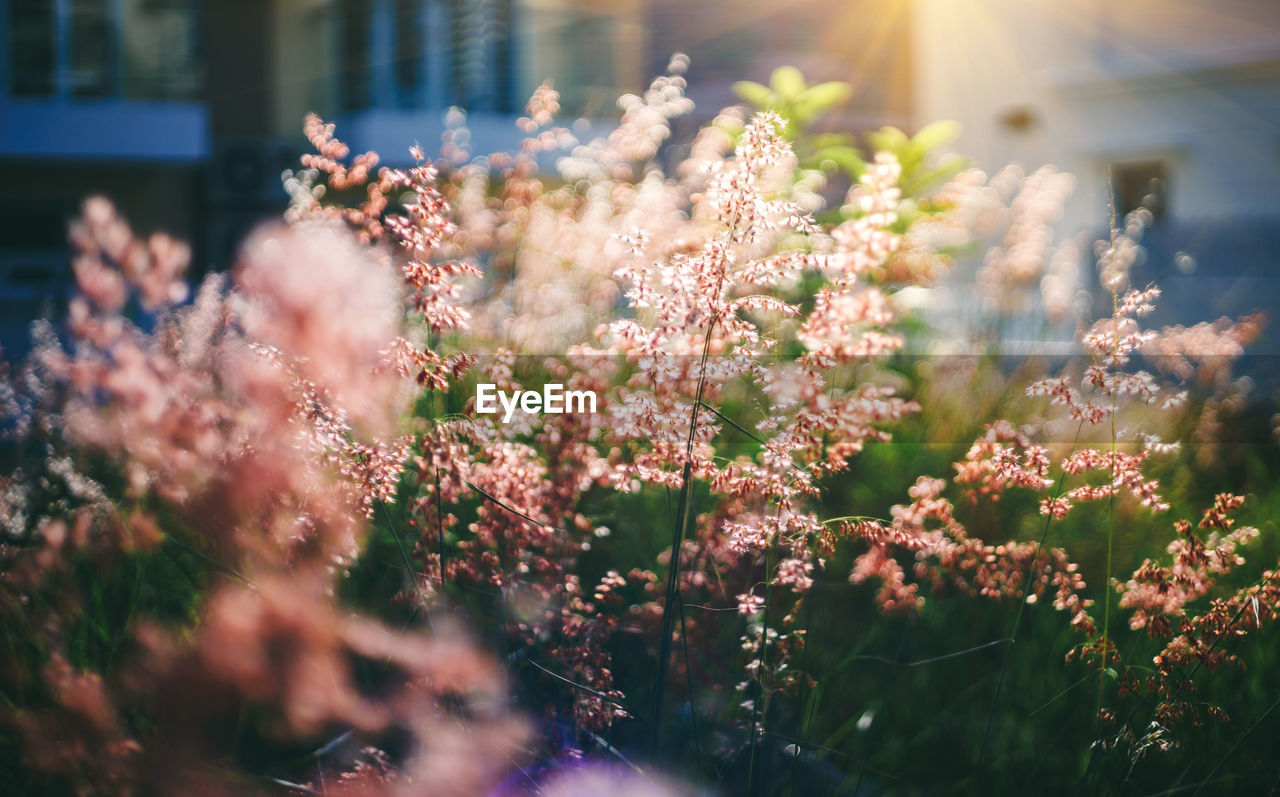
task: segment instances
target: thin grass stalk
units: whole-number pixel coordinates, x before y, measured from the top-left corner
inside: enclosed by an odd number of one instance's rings
[[[1026,598],[1033,580],[1032,572],[1029,572],[1023,586],[1009,637],[1010,644],[1006,648],[996,686],[988,712],[981,744],[970,787],[970,794],[976,793],[985,760],[985,755],[993,722],[994,715],[1007,673],[1008,664],[1016,639],[1017,633],[1026,605]],[[1030,567],[1035,568],[1050,529],[1053,514],[1046,515],[1045,522]],[[1065,486],[1066,472],[1059,475],[1053,499],[1059,498]],[[1077,444],[1084,425],[1083,420],[1078,426],[1072,445],[1073,451]]]
[[[691,658],[689,654],[688,639],[686,624],[685,604],[682,597],[677,593],[679,609],[681,640],[686,677],[686,686],[695,748],[700,776],[705,777],[703,753],[700,734],[692,673]]]
[[[671,609],[680,592],[679,577],[680,551],[692,501],[692,458],[699,411],[702,406],[711,341],[720,316],[714,315],[709,322],[700,359],[698,384],[692,408],[682,475],[681,492],[673,532],[661,634],[659,660],[655,675],[651,714],[650,759],[656,762],[661,736],[662,700],[665,688],[670,656],[675,617]],[[715,293],[717,297],[722,290],[728,266],[720,272]]]
[[[443,507],[440,486],[440,476],[439,469],[437,465],[434,469],[435,499],[437,518],[437,536],[439,563],[440,594],[442,605],[447,605],[445,562],[445,548],[443,518]]]
[[[801,708],[796,755],[792,758],[791,777],[791,790],[793,795],[797,793],[798,764],[802,747],[806,744],[806,739],[810,716],[806,706],[810,691],[809,684],[809,640],[806,636],[801,658],[802,678],[799,702]],[[805,601],[804,608],[806,617],[805,622],[806,631],[812,628],[812,602]],[[820,565],[815,568],[815,572],[819,569]]]
[[[904,667],[899,666],[911,631],[917,614],[913,612],[907,616],[907,623],[900,640],[884,689],[884,700],[881,704],[881,708],[887,699],[896,677],[897,672]],[[859,773],[852,794],[856,796],[859,792],[865,775],[869,767],[870,750],[859,760]],[[869,734],[881,712],[878,710],[872,718],[872,724],[868,728],[868,738],[873,744],[875,737]]]
[[[380,503],[379,507],[383,514],[388,530],[396,544],[407,577],[411,584],[420,608],[427,614],[428,602],[419,585],[416,571],[400,536],[396,531],[395,524],[385,504]]]
[[[1116,482],[1118,473],[1116,416],[1118,409],[1118,390],[1112,390],[1111,434],[1112,490],[1108,504],[1107,554],[1103,587],[1104,597],[1102,646],[1102,659],[1099,671],[1098,701],[1096,714],[1097,722],[1101,723],[1101,716],[1110,646],[1109,630],[1112,564],[1113,560],[1113,542],[1116,519],[1115,509],[1116,491]],[[1112,289],[1113,309],[1113,361],[1119,361],[1119,307],[1118,292],[1113,285]],[[1115,226],[1113,198],[1111,207],[1112,211],[1111,248],[1114,252],[1117,233]]]
[[[1244,601],[1224,630],[1213,642],[1205,653],[1190,670],[1184,680],[1189,683],[1207,658],[1230,633],[1240,619],[1251,605],[1252,601]],[[1077,793],[1080,793],[1094,772],[1094,768],[1100,760],[1098,753],[1100,745],[1095,745],[1091,753],[1088,766],[1077,785]],[[1126,728],[1143,704],[1136,704],[1117,725],[1121,729]],[[1280,569],[1276,569],[1270,578],[1260,581],[1254,588],[1251,598],[1255,596],[1280,574]],[[1152,720],[1156,708],[1152,707]],[[1112,745],[1113,750],[1118,745]]]
[[[1262,722],[1273,711],[1280,705],[1280,699],[1276,699],[1240,737],[1220,760],[1215,765],[1193,793],[1191,797],[1196,797],[1213,778],[1216,773],[1221,767],[1234,753],[1243,742]]]
[[[670,659],[675,617],[674,604],[679,594],[679,557],[686,517],[691,481],[692,461],[686,460],[683,470],[682,485],[677,511],[677,519],[674,527],[665,597],[658,666],[656,671],[651,711],[650,760],[656,762],[660,743],[663,696],[665,691],[668,665]]]
[[[776,534],[767,552],[765,573],[764,602],[761,619],[761,635],[758,650],[757,673],[756,679],[760,688],[760,695],[753,701],[748,778],[748,794],[757,794],[756,765],[756,755],[759,742],[758,731],[763,717],[768,718],[766,713],[768,692],[766,660],[769,625],[768,624],[770,603],[770,578],[775,564],[774,559],[777,548]]]

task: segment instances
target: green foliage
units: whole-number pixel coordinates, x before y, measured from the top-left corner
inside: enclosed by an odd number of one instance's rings
[[[794,140],[802,137],[814,120],[848,100],[851,95],[851,87],[847,83],[832,81],[808,86],[800,70],[790,66],[783,66],[773,71],[769,87],[750,81],[741,81],[734,84],[734,90],[742,98],[757,108],[774,110],[791,123],[789,133]]]
[[[788,122],[784,133],[795,149],[801,169],[820,169],[829,173],[839,170],[855,181],[865,168],[865,162],[853,136],[847,133],[825,133],[811,135],[809,131],[814,122],[848,100],[852,92],[850,84],[834,81],[808,85],[800,71],[794,67],[784,66],[773,71],[769,87],[750,81],[741,81],[734,84],[735,93],[757,110],[772,110]]]
[[[852,134],[831,132],[811,133],[814,122],[847,101],[852,95],[851,85],[833,80],[808,86],[799,69],[784,65],[773,72],[768,86],[750,81],[740,81],[734,84],[734,93],[757,110],[772,110],[788,121],[786,135],[795,148],[801,169],[819,169],[828,173],[840,172],[855,182],[867,166],[864,156]],[[940,121],[925,125],[913,137],[896,128],[888,126],[865,136],[870,151],[892,153],[902,165],[901,186],[905,197],[918,197],[966,167],[965,159],[955,156],[938,157],[938,151],[959,135],[959,124],[953,121]]]
[[[958,173],[967,165],[965,159],[955,156],[937,158],[936,154],[939,149],[956,138],[959,133],[959,124],[953,121],[939,121],[926,125],[911,137],[895,127],[885,127],[878,131],[867,134],[867,141],[875,151],[891,152],[903,167],[900,184],[905,196],[917,196]]]

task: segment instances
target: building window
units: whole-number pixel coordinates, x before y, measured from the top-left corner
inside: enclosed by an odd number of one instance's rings
[[[612,16],[601,14],[576,14],[559,28],[560,39],[557,45],[561,53],[570,55],[562,61],[563,79],[557,84],[561,89],[561,105],[564,115],[608,115],[616,106],[618,92],[615,71],[616,21]]]
[[[154,99],[191,99],[200,95],[203,85],[200,38],[201,34],[199,0],[114,0],[108,5],[124,8],[123,21],[119,26],[121,44],[119,56],[123,95],[127,97]]]
[[[44,0],[10,0],[9,34],[10,72],[11,78],[10,93],[20,97],[53,95],[58,57],[55,17],[52,6]]]
[[[10,79],[4,90],[16,97],[61,97],[84,98],[117,97],[144,99],[184,99],[196,97],[200,88],[197,0],[10,0],[8,7],[6,54]]]
[[[417,0],[394,0],[394,46],[395,62],[393,76],[397,105],[414,105],[421,97],[425,82],[425,66],[423,55],[425,48],[425,34],[422,4]]]
[[[1139,208],[1146,208],[1152,215],[1154,221],[1158,222],[1167,215],[1168,179],[1167,163],[1162,160],[1148,160],[1112,164],[1110,168],[1110,179],[1117,220],[1122,221],[1130,213]]]
[[[103,0],[73,0],[60,8],[69,13],[65,34],[65,62],[67,70],[64,74],[65,87],[73,97],[105,97],[116,93],[119,87],[116,26],[109,15],[108,4]]]
[[[523,83],[514,89],[516,99],[522,103],[541,81],[549,79],[560,94],[560,118],[608,118],[617,113],[617,99],[622,92],[639,92],[648,76],[641,72],[645,37],[642,27],[643,19],[638,9],[618,11],[615,4],[577,2],[557,4],[529,4],[520,8],[518,36]],[[680,48],[673,44],[664,53],[662,65]],[[670,9],[654,7],[653,14],[671,13]],[[655,25],[665,23],[668,18],[654,16]],[[676,25],[679,17],[671,17],[670,25]]]
[[[340,77],[342,104],[348,110],[361,110],[373,105],[372,36],[372,3],[368,0],[343,0],[340,7],[341,15],[339,23],[340,37]]]
[[[449,4],[451,21],[450,104],[469,110],[509,112],[514,110],[512,99],[512,0],[452,0]]]
[[[472,111],[513,112],[512,30],[514,9],[513,0],[341,0],[336,31],[340,55],[339,84],[342,109],[349,111],[391,107],[412,108],[459,106]]]

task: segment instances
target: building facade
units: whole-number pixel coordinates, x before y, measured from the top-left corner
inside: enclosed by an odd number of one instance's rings
[[[813,80],[843,80],[855,84],[854,100],[832,127],[857,130],[910,122],[910,0],[857,0],[839,5],[801,0],[766,6],[741,0],[712,0],[694,5],[666,0],[45,0],[0,0],[0,333],[0,346],[20,352],[27,322],[65,296],[69,285],[66,227],[85,195],[101,193],[115,201],[139,231],[164,230],[194,243],[194,273],[227,266],[246,231],[285,206],[280,175],[304,149],[302,118],[311,110],[338,124],[341,136],[357,151],[374,148],[390,163],[406,163],[408,146],[418,142],[430,153],[441,138],[445,108],[464,108],[474,153],[509,150],[519,142],[514,121],[536,85],[550,78],[560,92],[563,117],[594,119],[601,129],[616,115],[619,94],[640,91],[677,50],[691,54],[690,93],[700,106],[689,128],[737,100],[730,87],[736,79],[766,81],[774,66],[796,64]]]
[[[1157,282],[1164,292],[1162,320],[1186,323],[1276,307],[1280,289],[1280,4],[1250,0],[1134,0],[1124,3],[1094,0],[918,0],[914,17],[916,119],[958,119],[964,131],[954,148],[990,171],[1012,160],[1032,169],[1048,163],[1075,174],[1079,184],[1058,230],[1065,236],[1081,230],[1105,238],[1112,196],[1118,219],[1141,204],[1151,210],[1155,220],[1143,239],[1149,254],[1135,273],[1135,283]]]

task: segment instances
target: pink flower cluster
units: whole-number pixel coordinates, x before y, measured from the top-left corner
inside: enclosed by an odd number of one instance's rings
[[[244,246],[230,289],[221,277],[208,280],[188,307],[172,308],[184,295],[185,249],[161,236],[140,242],[105,200],[94,199],[74,229],[79,292],[72,302],[69,350],[46,334],[24,378],[39,417],[22,429],[53,452],[43,467],[63,482],[67,495],[40,505],[32,492],[5,501],[5,525],[24,545],[1,545],[0,615],[34,629],[30,644],[49,660],[35,670],[7,669],[3,678],[39,685],[34,704],[0,711],[0,721],[21,735],[26,765],[83,794],[129,794],[148,791],[218,794],[242,793],[245,774],[227,758],[212,730],[261,709],[264,737],[295,745],[342,726],[367,734],[402,733],[411,743],[396,772],[381,780],[379,793],[393,793],[428,779],[443,793],[471,794],[502,777],[504,752],[459,766],[447,762],[478,737],[491,750],[512,752],[525,736],[524,722],[491,707],[501,703],[505,683],[495,663],[459,633],[398,632],[340,607],[334,595],[341,575],[364,547],[364,515],[394,495],[410,440],[386,444],[406,395],[403,382],[383,368],[383,352],[403,327],[405,296],[386,259],[323,214],[257,232]],[[69,667],[67,627],[95,600],[75,569],[86,557],[102,578],[112,578],[131,555],[193,557],[209,569],[185,576],[208,584],[189,629],[144,616],[133,618],[122,642],[135,652],[117,662],[109,679]],[[383,666],[387,687],[377,696],[364,693],[353,666],[359,660]],[[122,313],[133,299],[156,314],[152,333],[132,324]],[[484,719],[460,722],[447,706],[459,702],[483,706]],[[140,712],[164,732],[140,737],[126,718]]]
[[[765,730],[771,696],[804,683],[802,611],[847,548],[853,552],[847,582],[874,585],[874,604],[887,615],[922,611],[928,592],[1053,605],[1111,662],[1113,642],[1097,633],[1083,576],[1062,548],[987,532],[947,498],[948,481],[921,475],[884,520],[852,515],[824,520],[821,507],[844,500],[829,487],[866,446],[890,441],[893,425],[922,409],[877,362],[903,349],[901,289],[933,284],[952,262],[939,247],[1004,231],[978,278],[1003,315],[1021,311],[1001,291],[1041,286],[1060,318],[1071,250],[1052,251],[1050,230],[1072,181],[1055,171],[962,174],[932,197],[904,198],[903,160],[878,152],[845,196],[836,223],[819,223],[816,184],[800,173],[782,115],[726,110],[671,170],[658,157],[676,116],[689,111],[681,58],[641,96],[623,97],[618,128],[585,144],[555,122],[560,99],[549,83],[538,88],[517,125],[527,138],[516,154],[472,158],[462,112],[451,113],[441,173],[416,146],[408,170],[380,168],[376,152],[352,157],[331,126],[308,116],[305,132],[316,150],[287,181],[293,200],[284,224],[260,228],[245,243],[230,278],[211,277],[184,308],[187,248],[161,235],[140,241],[105,200],[91,200],[73,232],[78,293],[69,310],[70,349],[47,328],[30,370],[0,391],[4,407],[37,409],[17,430],[48,447],[38,481],[54,496],[43,504],[21,473],[0,484],[0,525],[17,544],[0,543],[0,616],[36,627],[43,663],[18,677],[40,684],[39,705],[0,714],[23,738],[29,766],[59,776],[81,792],[234,791],[245,775],[202,729],[254,718],[256,734],[295,748],[343,728],[359,752],[346,762],[320,762],[310,789],[345,794],[409,793],[428,781],[439,794],[486,793],[523,749],[529,729],[505,709],[507,672],[450,625],[448,607],[462,602],[492,618],[509,665],[528,664],[568,690],[544,719],[575,731],[536,752],[574,753],[633,712],[619,682],[614,642],[624,635],[641,639],[658,655],[659,686],[674,661],[676,690],[695,685],[690,650],[714,662],[721,629],[693,606],[735,620],[742,655],[732,668],[753,736]],[[1045,531],[1081,502],[1117,499],[1160,513],[1170,506],[1147,469],[1154,456],[1175,450],[1151,428],[1120,425],[1148,408],[1176,409],[1188,396],[1131,363],[1145,355],[1183,382],[1220,356],[1230,362],[1260,329],[1260,319],[1151,333],[1140,326],[1160,291],[1125,289],[1145,217],[1136,213],[1097,251],[1114,312],[1079,334],[1086,363],[1033,383],[1025,393],[1066,419],[990,420],[954,469],[954,488],[977,504],[1024,490],[1040,494]],[[1258,531],[1233,525],[1241,497],[1221,494],[1199,524],[1205,538],[1180,521],[1167,565],[1147,560],[1117,589],[1132,626],[1165,640],[1151,685],[1170,712],[1188,710],[1175,680],[1183,670],[1230,660],[1219,641],[1275,618],[1280,597],[1271,576],[1193,616],[1186,607],[1210,594]],[[202,599],[181,629],[143,617],[128,633],[137,654],[111,679],[69,665],[63,608],[86,600],[72,564],[84,554],[106,573],[136,551],[197,557]],[[350,612],[341,599],[345,575],[369,549],[369,520],[398,547],[399,595],[380,597],[432,625],[430,635]],[[555,382],[600,399],[594,413],[486,415],[454,389],[476,378],[508,393]],[[652,561],[594,563],[591,552],[610,544],[601,502],[672,498],[644,527],[667,548]],[[143,712],[166,732],[144,740],[129,727],[130,712]],[[1043,438],[1056,422],[1078,431],[1069,448]],[[126,320],[133,309],[156,314],[152,332]],[[66,591],[64,607],[33,598]],[[399,499],[402,520],[378,510]]]

